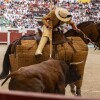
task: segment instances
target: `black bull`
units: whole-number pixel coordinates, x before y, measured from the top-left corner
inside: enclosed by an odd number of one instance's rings
[[[2,84],[3,85],[11,76],[11,79],[9,85],[9,89],[11,90],[26,91],[35,92],[52,93],[61,94],[65,94],[65,86],[69,83],[71,83],[80,79],[80,76],[77,71],[75,65],[73,68],[68,62],[68,65],[65,61],[50,59],[49,60],[41,62],[41,63],[28,66],[24,67],[21,67],[19,70],[15,71],[8,75],[8,76],[4,81]]]

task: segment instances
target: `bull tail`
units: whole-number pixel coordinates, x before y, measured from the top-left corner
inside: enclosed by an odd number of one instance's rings
[[[8,47],[4,57],[3,64],[2,72],[0,74],[0,79],[4,79],[9,73],[10,67],[9,54],[11,53],[11,49],[12,45],[11,43]]]
[[[6,78],[1,84],[2,87],[4,83],[10,78],[12,74],[9,74]]]
[[[7,76],[5,80],[1,83],[1,85],[2,87],[4,83],[11,77],[16,77],[17,73],[15,72],[13,72]]]

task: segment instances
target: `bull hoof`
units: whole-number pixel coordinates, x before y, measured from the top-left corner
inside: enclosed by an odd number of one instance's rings
[[[71,92],[74,96],[75,94],[75,87],[74,83],[72,83],[70,84]]]
[[[76,90],[76,95],[79,96],[81,96],[81,90],[79,89]]]
[[[74,96],[75,94],[75,90],[73,89],[71,89],[71,92]]]

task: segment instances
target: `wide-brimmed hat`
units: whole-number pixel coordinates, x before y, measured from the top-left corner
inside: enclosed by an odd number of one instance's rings
[[[58,7],[55,9],[55,13],[58,19],[64,22],[70,21],[72,17],[72,15],[71,15],[69,11],[68,13],[68,10],[64,8]]]

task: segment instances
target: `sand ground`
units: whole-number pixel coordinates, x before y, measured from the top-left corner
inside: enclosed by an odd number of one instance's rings
[[[86,63],[84,74],[82,89],[82,97],[89,97],[100,98],[100,50],[94,50],[94,48],[89,48],[89,51]],[[7,45],[0,45],[0,73],[2,70],[2,64],[4,55],[7,48]],[[7,80],[6,84],[3,84],[5,85],[1,87],[0,85],[0,91],[8,91],[7,87],[8,85],[9,80],[8,82]],[[66,87],[66,95],[71,96],[72,96],[72,93],[71,95],[69,91],[69,87],[70,86]],[[2,81],[4,80],[0,80],[0,84]]]

